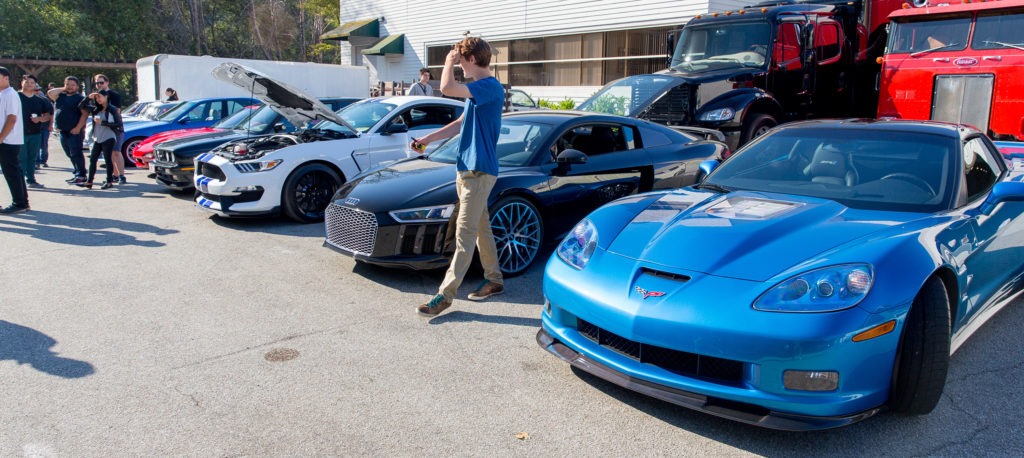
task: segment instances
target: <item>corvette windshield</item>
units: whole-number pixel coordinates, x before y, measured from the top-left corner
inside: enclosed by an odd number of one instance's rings
[[[934,212],[950,208],[953,192],[954,155],[958,151],[955,139],[929,134],[887,131],[872,132],[859,129],[841,130],[814,128],[790,128],[765,136],[740,151],[709,175],[703,184],[731,190],[744,190],[791,194],[834,200],[852,208],[912,212]]]
[[[759,22],[739,23],[733,22],[715,25],[687,27],[683,29],[680,40],[673,53],[671,67],[677,71],[693,72],[717,70],[730,67],[764,67],[770,36],[769,22]]]
[[[378,101],[368,100],[369,101],[358,102],[350,105],[337,112],[340,116],[357,130],[362,133],[366,132],[397,107],[394,104],[384,103]],[[323,124],[328,124],[331,126],[338,126],[334,123],[324,122]],[[319,125],[316,128],[324,128]]]
[[[511,167],[529,165],[537,150],[551,129],[551,125],[529,122],[508,120],[503,120],[497,146],[497,153],[500,166],[507,166]],[[455,136],[442,145],[429,156],[429,160],[454,164],[458,155],[460,136]]]

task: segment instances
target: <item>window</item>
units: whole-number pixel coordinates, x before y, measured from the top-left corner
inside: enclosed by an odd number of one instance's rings
[[[979,136],[964,144],[963,150],[964,172],[964,179],[968,201],[972,201],[983,195],[994,185],[1002,171],[996,157],[986,144]]]
[[[978,49],[1017,48],[1024,45],[1024,39],[1021,32],[1024,28],[1024,12],[1007,13],[1003,12],[994,14],[979,15],[976,20],[975,28],[971,48]]]
[[[227,104],[227,113],[232,114],[236,113],[241,110],[247,105],[234,100],[230,100],[226,102]]]
[[[778,35],[774,44],[773,53],[773,60],[779,67],[788,70],[797,70],[801,68],[800,50],[801,48],[799,38],[801,30],[801,24],[793,23],[784,23],[779,26]]]
[[[574,149],[582,152],[590,156],[594,156],[619,151],[631,150],[636,148],[635,135],[631,127],[619,125],[598,124],[575,127],[563,134],[552,146],[553,157],[566,149]]]
[[[834,22],[827,22],[819,24],[815,31],[814,47],[816,58],[819,63],[831,63],[833,59],[838,58],[841,52],[840,39],[839,41],[840,33],[838,24]]]
[[[455,120],[458,116],[456,108],[447,106],[422,105],[405,111],[400,115],[395,117],[391,122],[394,124],[403,123],[407,125],[410,130],[417,130],[426,129],[433,130],[444,126]]]
[[[211,105],[208,101],[207,103],[203,103],[197,104],[187,113],[186,118],[189,122],[201,121],[206,119]]]
[[[625,76],[651,73],[665,69],[668,55],[667,39],[670,28],[646,29],[531,38],[490,42],[494,53],[491,64],[496,77],[503,82],[516,86],[599,86]],[[451,44],[427,47],[427,67],[442,68]],[[457,78],[462,79],[461,70],[457,68]]]
[[[921,21],[899,22],[893,25],[888,46],[888,53],[912,53],[930,50],[935,51],[965,50],[971,23],[970,16],[938,18],[930,16],[924,16]]]

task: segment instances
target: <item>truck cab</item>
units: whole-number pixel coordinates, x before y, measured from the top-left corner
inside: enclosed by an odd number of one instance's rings
[[[863,1],[809,2],[796,1],[767,2],[736,11],[697,16],[679,31],[668,69],[654,74],[628,77],[610,83],[580,106],[580,110],[599,111],[642,118],[669,125],[685,125],[721,130],[731,148],[735,149],[780,123],[792,120],[819,117],[871,116],[875,112],[877,96],[873,89],[879,66],[873,60],[880,54],[884,40],[884,22],[874,24],[898,4],[893,0],[875,0],[867,8]]]
[[[1024,66],[1024,0],[1000,0],[991,2],[933,6],[895,11],[890,16],[890,32],[881,70],[878,117],[945,121],[973,125],[994,139],[1024,141],[1024,81],[1021,70]]]

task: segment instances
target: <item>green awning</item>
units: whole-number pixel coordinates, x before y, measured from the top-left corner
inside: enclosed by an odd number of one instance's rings
[[[375,39],[379,37],[379,20],[375,18],[356,21],[348,22],[332,30],[325,33],[320,36],[320,40],[330,40],[347,41],[352,37],[371,37]]]
[[[375,43],[370,48],[360,51],[364,55],[378,56],[385,55],[400,55],[404,54],[404,34],[397,34],[393,35],[390,35],[381,39]]]

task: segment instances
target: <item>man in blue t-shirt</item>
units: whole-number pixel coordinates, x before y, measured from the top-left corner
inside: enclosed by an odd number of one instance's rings
[[[473,257],[475,248],[479,247],[479,257],[484,270],[485,281],[477,290],[468,295],[468,299],[478,301],[504,292],[503,279],[499,267],[495,242],[491,229],[487,205],[491,191],[495,184],[499,170],[496,148],[501,126],[501,117],[504,101],[504,89],[488,68],[492,54],[490,46],[481,38],[469,37],[456,44],[447,56],[441,79],[441,90],[444,95],[467,99],[463,115],[448,125],[412,142],[411,146],[414,150],[423,151],[428,143],[460,134],[456,185],[459,201],[459,212],[456,219],[456,249],[438,293],[426,303],[417,307],[418,313],[425,316],[436,316],[451,305]],[[454,68],[456,64],[460,65],[466,77],[474,80],[466,85],[455,81]]]

